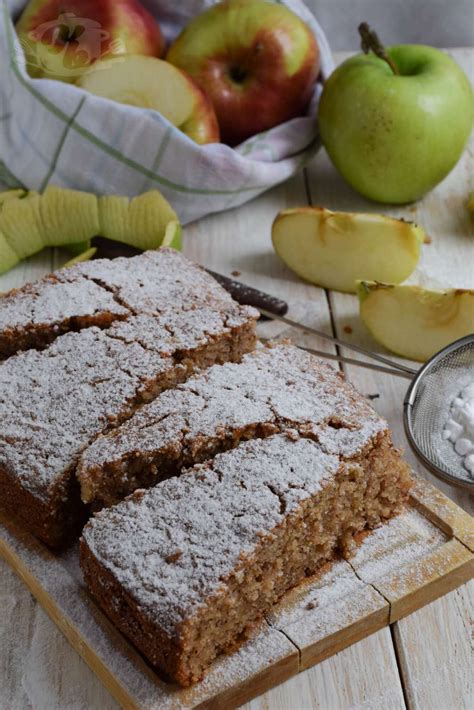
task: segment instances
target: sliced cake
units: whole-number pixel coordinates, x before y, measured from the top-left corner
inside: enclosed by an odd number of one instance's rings
[[[246,442],[146,491],[138,490],[123,502],[100,512],[85,526],[81,543],[81,563],[88,588],[106,614],[152,663],[185,687],[201,679],[210,663],[221,652],[233,649],[285,592],[340,552],[348,553],[358,532],[373,527],[399,510],[405,498],[408,479],[404,465],[379,444],[363,459],[344,460],[340,453],[331,453],[317,441],[290,430],[286,433]]]
[[[61,545],[83,522],[86,510],[81,503],[75,472],[80,453],[101,433],[117,425],[131,415],[139,404],[184,380],[196,369],[239,358],[254,347],[256,311],[239,306],[224,297],[218,308],[212,301],[190,310],[165,311],[162,315],[132,316],[104,330],[94,327],[61,336],[43,351],[31,350],[14,355],[0,364],[0,484],[2,492],[0,503],[10,514],[18,516],[28,529],[52,546]]]
[[[179,310],[189,310],[206,305],[219,309],[228,307],[232,300],[225,290],[201,268],[172,249],[165,248],[155,251],[149,251],[132,258],[104,259],[78,264],[46,276],[38,281],[0,296],[0,359],[22,350],[45,347],[62,333],[79,330],[90,326],[107,327],[114,321],[124,319],[134,314],[159,314]]]
[[[98,438],[82,455],[78,470],[83,500],[97,507],[114,504],[137,488],[148,487],[170,476],[177,475],[183,467],[204,461],[219,452],[232,448],[245,439],[260,438],[292,428],[315,439],[326,453],[339,455],[344,459],[363,463],[381,456],[392,466],[394,476],[399,476],[402,488],[408,481],[407,468],[392,445],[391,436],[386,423],[363,397],[334,369],[302,350],[286,343],[247,354],[241,363],[216,366],[192,378],[143,407],[129,420],[109,434]]]

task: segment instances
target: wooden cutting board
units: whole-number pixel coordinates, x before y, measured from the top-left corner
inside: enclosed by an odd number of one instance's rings
[[[349,562],[340,560],[287,594],[245,645],[232,655],[220,657],[202,682],[189,689],[182,689],[161,679],[130,644],[115,630],[89,596],[83,584],[75,547],[60,555],[54,555],[44,546],[27,533],[0,517],[0,555],[12,566],[73,646],[123,707],[144,710],[173,710],[193,708],[231,709],[238,706],[298,673],[454,589],[474,576],[474,520],[424,479],[416,481],[407,510],[383,527],[366,536]]]

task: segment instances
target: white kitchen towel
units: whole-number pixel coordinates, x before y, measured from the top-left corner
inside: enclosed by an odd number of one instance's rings
[[[72,85],[52,80],[30,78],[25,68],[24,55],[14,29],[14,21],[25,5],[24,0],[0,0],[0,182],[10,186],[22,186],[40,191],[50,184],[103,194],[120,194],[133,196],[149,189],[158,188],[172,204],[184,224],[210,213],[240,205],[296,173],[319,147],[316,117],[321,84],[317,82],[307,114],[251,138],[235,149],[222,144],[197,145],[156,111],[128,106],[94,96]],[[189,20],[214,2],[210,0],[145,0],[144,4],[158,20],[168,43]],[[301,0],[281,0],[284,4],[302,18],[314,33],[321,52],[321,78],[326,79],[334,67],[325,35],[313,15]]]

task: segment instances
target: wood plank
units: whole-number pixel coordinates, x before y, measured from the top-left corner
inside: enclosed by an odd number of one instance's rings
[[[449,498],[441,493],[437,488],[426,481],[415,478],[415,483],[410,495],[411,501],[423,514],[449,535],[455,537],[472,552],[474,552],[474,518],[459,507]]]
[[[467,584],[394,624],[394,633],[405,690],[409,705],[414,710],[446,710],[452,708],[458,710],[467,710],[472,707],[474,688],[472,668],[472,640],[471,636],[473,615],[474,581]],[[421,653],[420,633],[423,628],[423,644]]]
[[[264,623],[260,631],[234,654],[218,659],[204,681],[188,690],[164,682],[150,667],[98,609],[81,584],[76,549],[56,556],[30,535],[0,516],[0,554],[21,578],[74,648],[122,706],[135,710],[174,710],[198,707],[219,710],[237,706],[297,673],[299,669],[299,655],[295,646],[280,632]],[[71,565],[76,570],[71,574]]]
[[[275,213],[286,206],[306,203],[300,179],[296,178],[241,209],[230,213],[209,218],[185,230],[194,243],[185,240],[185,249],[210,265],[214,262],[224,272],[240,267],[235,265],[236,257],[241,268],[242,279],[292,300],[294,314],[330,331],[331,319],[325,304],[327,296],[318,289],[300,283],[275,260],[269,238],[269,228]],[[323,707],[352,707],[373,702],[378,706],[393,707],[387,703],[377,704],[380,688],[384,688],[384,674],[380,667],[380,658],[394,656],[389,633],[384,630],[293,679],[286,684],[252,703],[252,707],[270,707],[294,708],[295,697],[305,706]],[[431,246],[434,262],[442,264],[444,259],[454,263],[453,272],[472,263],[472,242],[465,238],[468,226],[463,208],[464,195],[472,178],[467,162],[464,168],[457,167],[455,172],[432,194],[433,200],[425,199],[408,213],[426,223],[438,240],[426,247],[421,269],[417,273],[420,282],[429,283],[430,278],[422,265],[431,266]],[[313,199],[322,203],[326,193],[332,201],[324,203],[337,209],[362,209],[377,211],[378,207],[363,200],[343,184],[321,153],[315,160],[310,179]],[[395,428],[395,438],[401,444],[404,440],[400,419],[403,383],[396,381],[389,388],[379,376],[362,381],[358,387],[366,394],[380,394],[375,403]],[[450,668],[443,651],[436,653],[436,628],[417,622],[419,611],[396,625],[410,622],[416,644],[413,652],[419,659],[429,647],[431,668]],[[50,270],[52,264],[50,252],[36,257],[0,278],[0,292],[33,279]],[[356,325],[353,297],[339,298],[337,324]],[[420,676],[413,681],[413,698],[424,698],[416,689],[422,684],[436,686],[428,676],[427,666],[420,665]],[[386,686],[387,694],[393,688],[393,697],[400,699],[400,685],[395,674],[388,674]],[[436,481],[438,487],[450,492],[453,498],[468,507],[468,497],[451,489],[446,484]],[[444,608],[443,625],[457,617],[454,606],[450,601]],[[444,186],[449,186],[461,169],[460,178],[446,203],[443,197]],[[472,54],[456,51],[455,57],[467,66]],[[343,334],[362,343],[367,335],[354,329],[352,335]],[[450,673],[451,687],[456,698],[456,676]],[[459,624],[456,630],[466,638],[465,627]],[[351,379],[355,381],[360,370],[350,370]],[[317,347],[326,347],[325,343],[307,339]],[[418,470],[426,477],[431,477],[412,459]],[[441,601],[451,600],[459,592],[453,592]],[[90,679],[85,679],[75,687],[86,686]],[[208,244],[200,255],[200,242]],[[358,648],[358,656],[346,656],[354,650]],[[268,207],[258,206],[269,197]],[[206,233],[208,223],[212,233],[208,239]],[[355,690],[352,694],[346,692],[346,686]],[[437,707],[436,703],[425,705],[419,707]],[[427,213],[423,214],[424,204],[428,204]],[[398,654],[403,650],[398,639]],[[346,298],[347,310],[341,308]],[[370,338],[364,342],[374,346]],[[266,271],[259,280],[259,271]],[[437,262],[439,249],[443,253]],[[265,326],[264,334],[272,327]],[[244,244],[248,250],[248,258],[245,253]]]
[[[350,645],[386,626],[389,622],[390,607],[386,600],[370,585],[358,578],[350,564],[344,561],[339,561],[324,574],[314,580],[309,580],[288,594],[268,618],[270,624],[284,633],[300,649],[300,668],[304,670],[324,660]]]
[[[242,710],[360,710],[365,709],[402,710],[406,708],[390,632],[387,627],[316,665],[246,705]],[[377,659],[376,665],[371,662],[372,657]]]
[[[474,153],[474,135],[461,160],[449,176],[431,193],[414,205],[398,208],[375,204],[363,198],[350,188],[335,171],[324,152],[320,153],[313,162],[308,173],[308,182],[312,202],[334,209],[354,211],[381,212],[416,221],[425,227],[432,240],[431,244],[425,246],[419,267],[409,281],[429,287],[451,286],[472,288],[472,265],[474,261],[474,241],[472,237],[472,224],[465,206],[467,195],[473,188],[472,160]],[[455,592],[442,599],[444,617],[435,623],[432,615],[424,610],[413,614],[395,627],[405,629],[405,633],[395,634],[397,655],[406,659],[403,676],[404,686],[410,689],[409,698],[412,706],[423,708],[463,707],[452,702],[448,693],[427,693],[432,702],[426,702],[426,689],[439,687],[438,668],[450,669],[451,673],[443,672],[447,688],[452,693],[451,698],[459,696],[459,678],[470,671],[466,653],[459,659],[460,669],[452,670],[453,636],[450,647],[438,642],[439,626],[453,624],[458,617]],[[467,492],[452,487],[436,478],[420,465],[408,446],[402,423],[402,404],[408,383],[396,378],[379,376],[359,368],[349,367],[345,369],[349,378],[362,393],[373,396],[376,409],[387,418],[397,445],[405,449],[407,458],[420,477],[428,480],[468,512],[474,512],[474,502]],[[331,293],[329,298],[337,334],[370,350],[387,353],[372,338],[359,320],[357,299],[350,295]],[[472,534],[466,518],[461,516],[454,521],[449,514],[449,505],[444,497],[439,497],[444,503],[438,503],[438,513],[446,517],[456,536],[472,550]],[[469,76],[473,76],[472,50],[452,50],[451,54]],[[430,507],[435,510],[437,494],[431,493],[431,487],[426,494],[430,499]],[[463,644],[467,638],[466,627],[459,622],[456,629],[463,637]],[[417,664],[417,659],[425,659],[429,661]],[[460,592],[465,598],[467,590]],[[438,697],[446,702],[438,702]]]
[[[417,508],[412,508],[375,531],[363,542],[349,562],[363,582],[370,583],[390,604],[390,623],[396,621],[470,580],[474,575],[474,555],[455,538],[449,539],[444,532],[419,512]]]
[[[77,546],[61,554],[54,554],[28,533],[0,516],[0,555],[10,564],[73,646],[122,706],[139,710],[183,710],[197,707],[224,710],[234,708],[331,656],[334,661],[317,673],[333,673],[339,662],[335,654],[363,638],[357,652],[367,659],[367,650],[372,653],[375,643],[366,637],[388,627],[389,622],[398,619],[465,581],[466,575],[461,573],[461,564],[452,564],[453,558],[472,568],[474,555],[455,538],[450,538],[416,508],[411,508],[365,537],[351,560],[337,562],[286,595],[255,633],[236,653],[218,658],[203,681],[186,690],[162,680],[105,617],[84,588],[78,561]],[[387,680],[380,673],[381,664],[368,663],[366,673],[358,672],[363,682],[368,684],[368,676],[379,690]],[[389,634],[379,635],[375,644],[386,645],[384,653],[391,664],[395,657]],[[400,697],[401,689],[398,678],[390,688],[391,697]]]

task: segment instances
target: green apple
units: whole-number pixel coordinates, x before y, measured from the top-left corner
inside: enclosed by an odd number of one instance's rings
[[[33,76],[73,82],[97,60],[105,56],[115,56],[133,53],[160,57],[164,49],[164,41],[159,27],[153,17],[138,0],[30,0],[19,19],[16,29],[25,53],[29,73]]]
[[[168,61],[187,72],[209,96],[216,112],[223,141],[234,146],[255,134],[302,114],[308,104],[319,69],[319,50],[311,30],[298,16],[285,6],[264,0],[228,0],[212,6],[189,23],[171,46],[166,57]]]
[[[319,207],[304,207],[285,210],[278,214],[272,226],[272,241],[276,252],[291,269],[307,281],[326,288],[355,293],[357,279],[384,280],[400,283],[410,275],[417,265],[421,248],[426,236],[422,228],[416,224],[376,214],[335,212]]]
[[[368,43],[380,54],[361,54],[348,59],[336,69],[325,84],[319,107],[319,128],[324,145],[334,165],[352,187],[368,198],[381,202],[398,204],[417,200],[440,182],[454,167],[461,155],[471,132],[474,109],[473,91],[465,74],[451,58],[437,49],[420,45],[396,45],[384,51],[372,33]]]
[[[201,144],[219,142],[219,129],[217,119],[211,102],[198,85],[182,71],[168,62],[152,57],[130,55],[118,61],[105,59],[96,62],[93,69],[79,78],[76,85],[96,95],[130,105],[153,109],[159,112],[174,125],[196,142]]]
[[[413,360],[424,361],[452,342],[474,331],[474,290],[450,289],[443,291],[435,291],[424,289],[418,286],[386,284],[360,281],[358,285],[361,319],[376,340],[394,353]]]

